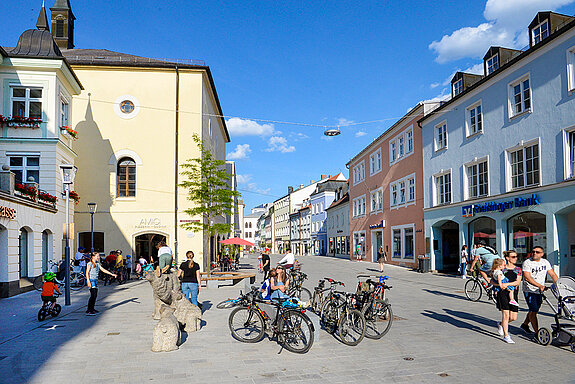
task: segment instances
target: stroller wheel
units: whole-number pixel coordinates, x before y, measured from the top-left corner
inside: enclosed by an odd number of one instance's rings
[[[546,328],[540,328],[536,334],[537,340],[541,345],[546,346],[551,342],[551,335],[548,329]]]
[[[575,342],[574,342],[570,344],[571,351],[575,353]]]

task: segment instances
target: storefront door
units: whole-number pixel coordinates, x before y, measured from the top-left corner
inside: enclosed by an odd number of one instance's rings
[[[28,233],[25,228],[21,228],[19,235],[19,278],[23,278],[28,276]]]
[[[157,251],[156,245],[161,241],[167,241],[165,236],[161,234],[152,233],[136,236],[135,241],[135,245],[136,255],[137,259],[142,258],[146,259],[149,263],[152,258],[156,261]]]
[[[458,224],[452,221],[449,221],[441,226],[441,254],[443,263],[442,270],[446,272],[454,272],[458,270],[459,264],[459,228]]]
[[[383,232],[380,228],[380,230],[372,231],[371,240],[371,257],[373,262],[376,262],[378,257],[378,251],[383,244]]]

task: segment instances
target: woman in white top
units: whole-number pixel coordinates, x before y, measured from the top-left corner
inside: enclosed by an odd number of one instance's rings
[[[466,279],[466,267],[468,258],[467,245],[463,245],[461,250],[460,257],[460,267],[461,277],[462,279]]]

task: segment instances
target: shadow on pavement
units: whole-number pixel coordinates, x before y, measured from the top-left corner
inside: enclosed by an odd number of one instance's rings
[[[478,333],[498,339],[500,339],[496,332],[496,321],[481,316],[457,311],[451,311],[447,309],[442,309],[450,314],[443,314],[428,310],[421,313],[422,315],[435,320],[452,325],[458,328],[468,329]],[[480,324],[486,325],[495,331],[488,331],[477,325],[462,320],[471,320]],[[461,315],[452,316],[451,314],[461,314]]]
[[[455,298],[467,301],[469,301],[465,296],[461,295],[454,294],[440,291],[437,290],[423,289],[423,291],[436,295],[444,296],[448,297]]]

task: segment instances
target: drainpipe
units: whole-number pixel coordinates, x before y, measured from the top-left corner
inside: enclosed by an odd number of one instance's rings
[[[179,261],[178,256],[178,197],[179,163],[179,86],[179,72],[177,64],[175,67],[176,78],[175,111],[175,153],[174,194],[174,254],[177,265]]]

